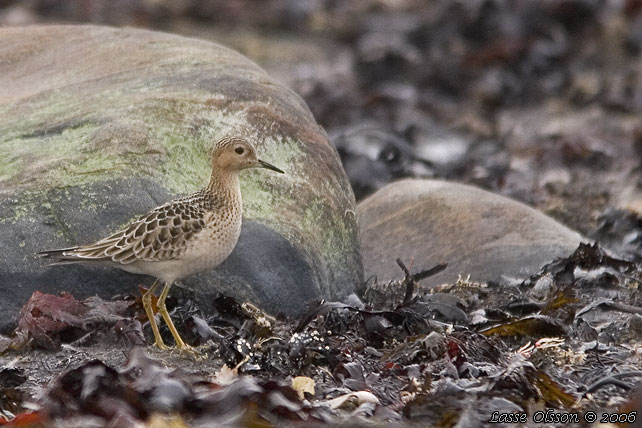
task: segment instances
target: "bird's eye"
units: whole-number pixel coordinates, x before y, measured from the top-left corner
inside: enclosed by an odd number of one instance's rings
[[[244,153],[244,149],[241,147],[237,147],[235,150],[236,153],[240,155]]]

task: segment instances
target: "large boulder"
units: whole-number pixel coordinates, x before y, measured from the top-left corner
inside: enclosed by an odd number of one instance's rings
[[[541,213],[519,202],[467,185],[436,180],[408,179],[389,184],[358,204],[358,213],[365,278],[375,275],[380,283],[404,276],[394,260],[401,258],[408,266],[412,260],[416,271],[444,262],[448,263],[446,270],[425,280],[426,284],[437,284],[456,281],[459,275],[465,277],[471,274],[471,280],[484,282],[498,280],[502,277],[524,278],[538,271],[540,267],[556,258],[571,254],[582,240],[582,236]]]
[[[239,244],[228,260],[217,269],[182,281],[186,288],[194,291],[205,309],[215,291],[253,302],[271,313],[299,314],[308,300],[320,298],[339,299],[353,292],[362,277],[358,246],[354,197],[335,151],[301,99],[240,54],[213,43],[149,31],[88,26],[37,26],[21,28],[0,28],[0,286],[1,301],[0,331],[7,332],[14,324],[18,311],[34,290],[52,293],[65,290],[80,298],[98,293],[103,297],[134,292],[137,283],[151,283],[151,278],[132,275],[116,269],[79,266],[46,267],[33,255],[36,251],[92,242],[174,196],[198,190],[209,178],[208,150],[218,138],[228,135],[244,136],[255,144],[260,157],[286,171],[285,175],[246,170],[241,175],[245,219]]]

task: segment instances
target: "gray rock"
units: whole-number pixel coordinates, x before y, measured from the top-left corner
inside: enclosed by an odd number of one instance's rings
[[[358,206],[363,262],[366,278],[376,275],[380,283],[404,276],[394,260],[401,258],[407,265],[414,259],[414,272],[446,261],[449,267],[441,273],[423,281],[427,284],[437,284],[456,281],[459,275],[471,275],[471,280],[478,281],[498,280],[502,276],[525,278],[553,259],[571,254],[583,239],[580,235],[541,213],[521,203],[471,186],[444,181],[408,179],[389,184],[361,202]]]
[[[0,151],[0,277],[1,308],[0,331],[7,332],[14,325],[18,311],[34,290],[52,293],[67,291],[79,298],[97,294],[106,299],[118,293],[132,293],[141,281],[148,286],[152,278],[132,275],[115,269],[80,266],[45,267],[34,255],[36,251],[92,242],[174,196],[198,190],[209,179],[208,149],[223,135],[241,135],[255,143],[260,157],[286,171],[285,176],[249,170],[241,174],[245,221],[237,249],[219,269],[189,278],[182,283],[206,309],[215,291],[253,302],[271,313],[299,314],[308,300],[316,298],[340,299],[354,292],[363,277],[358,245],[354,198],[336,152],[302,100],[294,93],[275,82],[255,64],[231,50],[212,43],[149,31],[88,26],[21,27],[0,29]]]

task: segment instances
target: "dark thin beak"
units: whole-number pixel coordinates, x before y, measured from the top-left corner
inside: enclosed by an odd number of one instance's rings
[[[282,170],[274,166],[273,165],[261,160],[258,160],[258,161],[261,166],[261,167],[269,169],[279,173],[285,173]]]

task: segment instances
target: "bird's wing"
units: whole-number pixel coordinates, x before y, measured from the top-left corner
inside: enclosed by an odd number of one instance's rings
[[[111,261],[122,264],[128,264],[138,260],[147,261],[171,260],[180,257],[191,244],[190,239],[205,228],[207,211],[198,204],[190,203],[189,198],[183,198],[158,207],[133,222],[124,229],[92,244],[67,249],[44,252],[39,254],[52,259],[59,263],[103,261]]]

